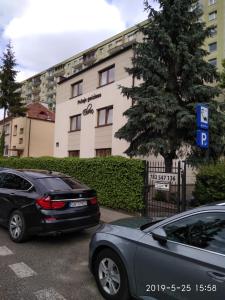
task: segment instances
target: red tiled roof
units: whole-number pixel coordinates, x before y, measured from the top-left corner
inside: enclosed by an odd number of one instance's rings
[[[40,103],[32,103],[27,105],[27,117],[29,118],[33,118],[37,119],[50,121],[54,122],[55,120],[55,113],[46,108],[45,106]]]

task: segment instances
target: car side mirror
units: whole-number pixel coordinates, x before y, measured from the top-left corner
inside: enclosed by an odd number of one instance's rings
[[[165,231],[163,231],[165,230],[161,228],[157,228],[155,229],[151,232],[153,239],[157,240],[160,244],[166,244],[167,242],[167,236]]]

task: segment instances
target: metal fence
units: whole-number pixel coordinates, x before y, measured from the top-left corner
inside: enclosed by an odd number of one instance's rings
[[[165,166],[164,162],[146,162],[145,179],[145,215],[152,217],[167,217],[183,211],[190,207],[190,202],[187,202],[187,191],[188,189],[189,195],[189,199],[194,186],[190,186],[187,188],[187,183],[186,179],[187,171],[187,165],[186,161],[174,161],[172,167],[171,172],[169,173],[165,171]]]

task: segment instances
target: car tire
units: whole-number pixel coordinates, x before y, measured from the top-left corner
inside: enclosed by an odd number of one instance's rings
[[[115,252],[110,249],[103,249],[97,256],[94,262],[94,274],[98,288],[103,297],[108,300],[129,300],[130,296],[128,283],[127,274],[123,263],[120,258]]]
[[[12,241],[19,243],[24,242],[28,237],[27,233],[25,220],[23,215],[20,211],[16,210],[10,215],[8,227],[9,235]]]

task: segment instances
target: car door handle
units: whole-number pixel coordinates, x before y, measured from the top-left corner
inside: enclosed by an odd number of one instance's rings
[[[225,274],[216,272],[207,272],[209,276],[217,281],[222,282],[224,282],[225,280]]]
[[[11,194],[10,192],[10,195],[14,195],[16,194],[12,192]]]

